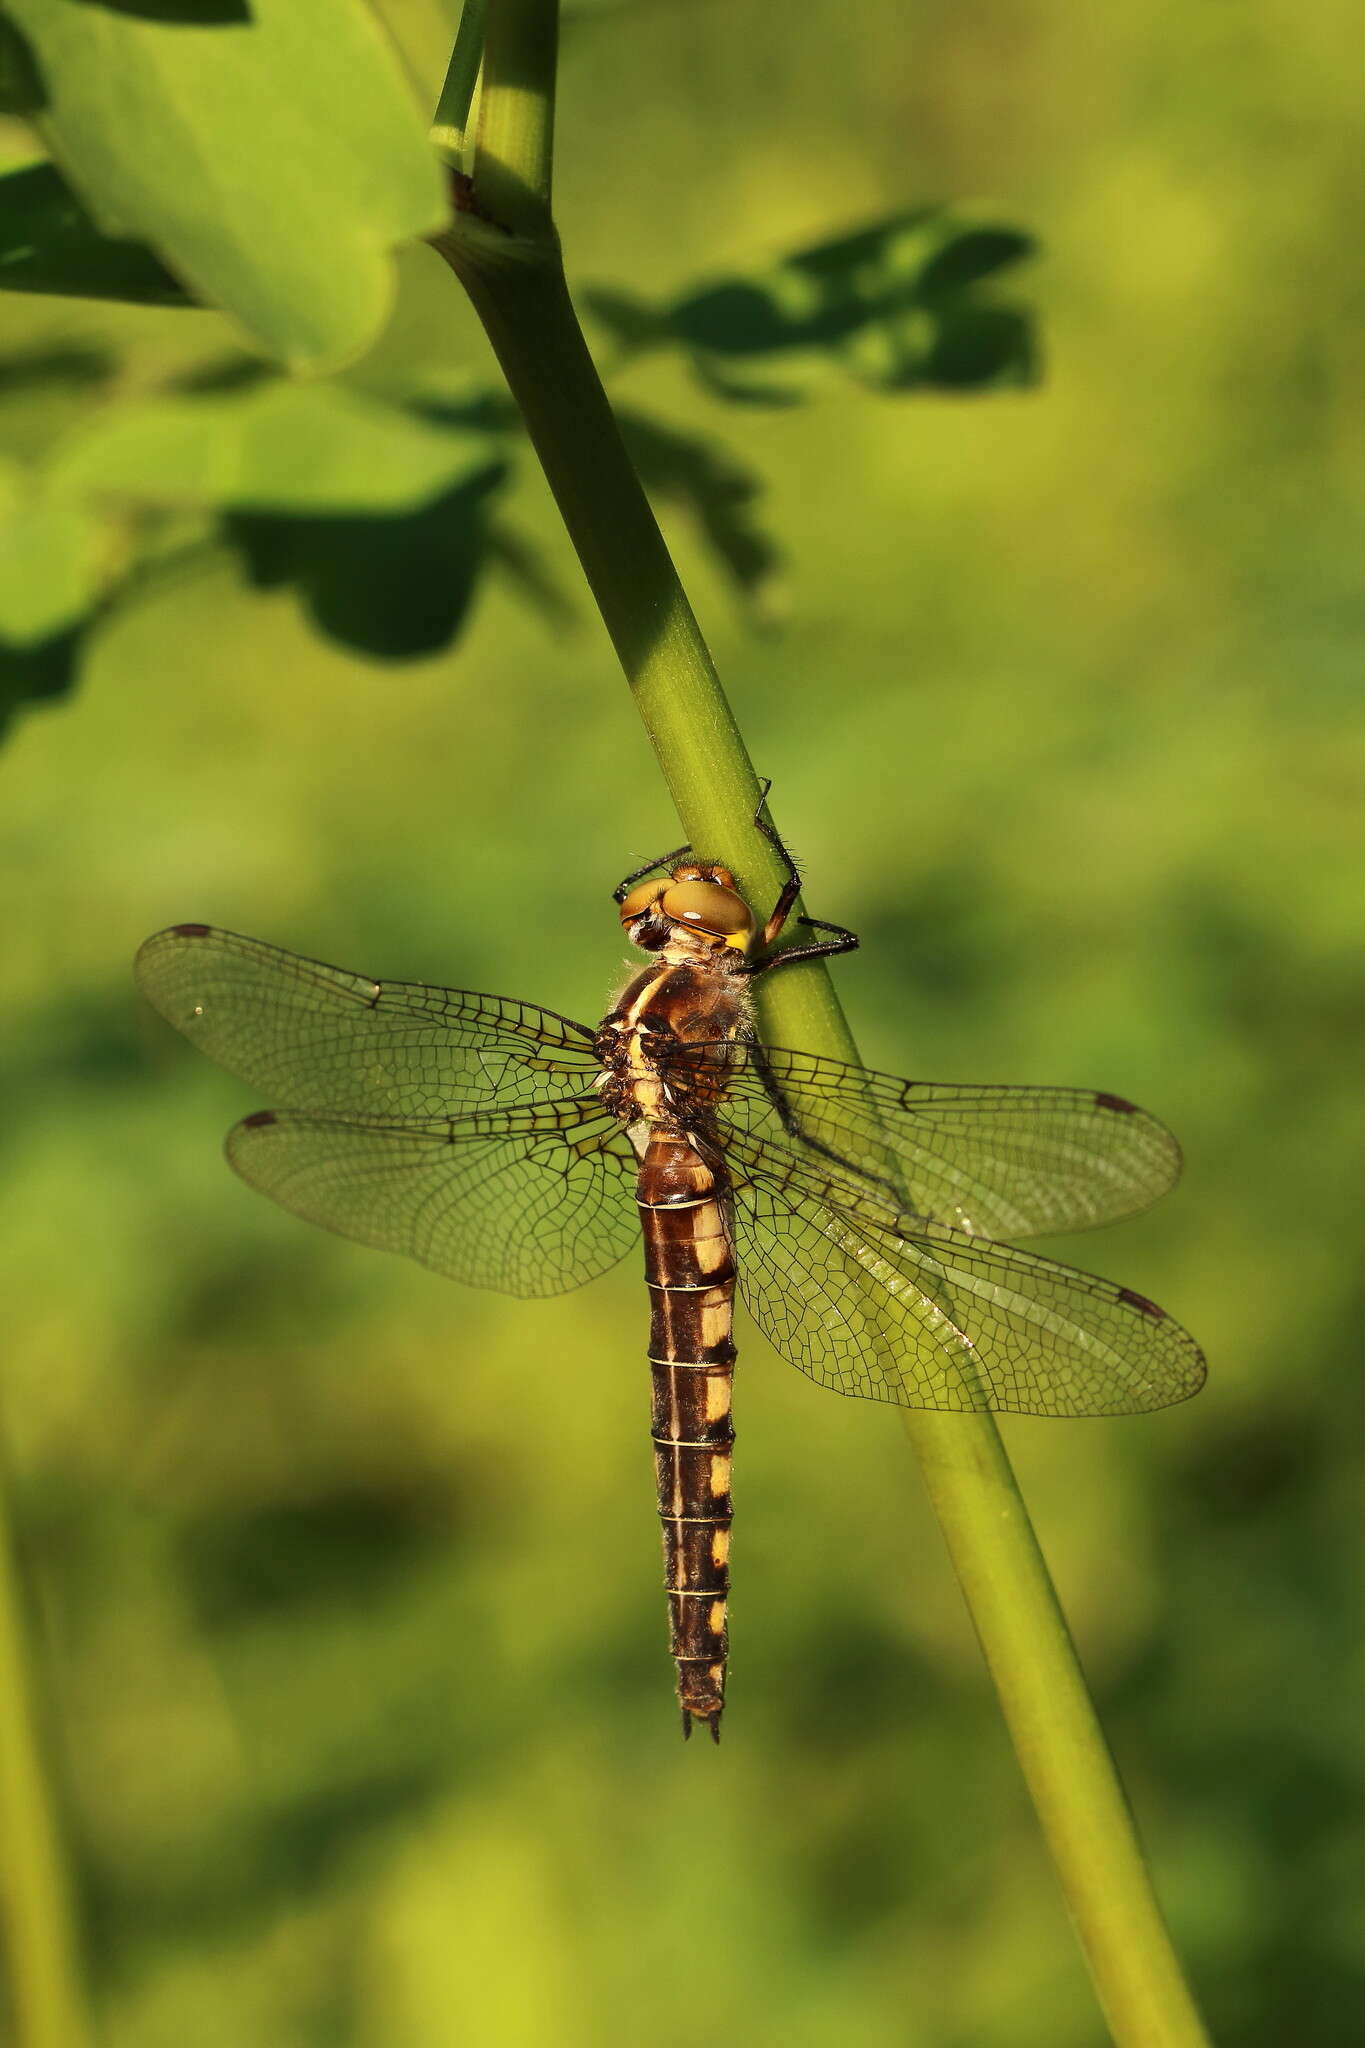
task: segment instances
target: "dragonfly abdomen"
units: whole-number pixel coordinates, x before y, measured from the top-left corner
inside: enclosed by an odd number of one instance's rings
[[[721,1166],[710,1163],[685,1134],[654,1127],[641,1164],[637,1192],[645,1244],[646,1279],[651,1293],[652,1430],[670,1620],[670,1651],[676,1663],[684,1732],[689,1734],[694,1716],[706,1720],[717,1740],[726,1682],[731,1498],[734,1267],[728,1189]]]

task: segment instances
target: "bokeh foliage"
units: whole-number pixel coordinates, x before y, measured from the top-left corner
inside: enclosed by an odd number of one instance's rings
[[[363,968],[517,992],[585,1017],[600,1011],[618,961],[606,889],[672,834],[656,777],[536,474],[507,421],[477,327],[435,258],[401,254],[394,317],[365,355],[325,381],[286,387],[206,311],[7,297],[0,420],[5,506],[21,504],[0,572],[20,688],[82,688],[13,722],[0,831],[7,866],[4,1426],[108,2039],[119,2047],[685,2041],[697,2011],[677,1994],[680,1927],[704,1944],[725,2025],[745,2042],[1089,2048],[1097,2022],[965,1622],[891,1418],[819,1395],[742,1330],[734,1709],[715,1757],[676,1741],[652,1519],[637,1275],[546,1305],[499,1303],[309,1232],[240,1190],[215,1158],[216,1134],[248,1103],[135,1007],[126,965],[146,931],[201,916]],[[595,333],[757,755],[808,866],[812,907],[864,933],[840,980],[869,1059],[916,1075],[1097,1083],[1150,1102],[1187,1141],[1188,1183],[1163,1212],[1068,1251],[1164,1300],[1207,1344],[1211,1385],[1190,1409],[1127,1424],[1013,1425],[1008,1432],[1215,2035],[1262,2048],[1354,2045],[1365,1995],[1359,1687],[1359,1254],[1365,1127],[1359,1092],[1362,424],[1358,156],[1338,147],[1362,111],[1345,13],[1172,17],[1150,7],[917,10],[816,0],[775,40],[770,9],[607,11],[568,42],[558,194],[573,279],[594,284]],[[901,398],[870,387],[927,341],[935,246],[906,214],[924,194],[993,194],[1040,236],[1049,378],[980,403],[914,382]],[[354,428],[374,497],[303,501],[295,463],[265,501],[241,480],[326,418]],[[854,349],[750,351],[716,313],[721,291],[795,329],[852,291],[883,309]],[[895,221],[892,271],[828,287],[789,259]],[[382,593],[394,620],[428,619],[421,643],[389,645]],[[785,629],[756,638],[736,578]],[[970,287],[1003,309],[1020,287],[994,275]],[[975,207],[946,216],[966,238],[1000,218]]]
[[[293,586],[315,626],[368,658],[406,660],[440,651],[458,634],[480,575],[497,562],[541,602],[551,587],[531,545],[489,516],[521,447],[518,418],[496,383],[476,381],[435,336],[414,354],[378,338],[393,293],[394,251],[439,225],[444,209],[418,113],[435,36],[398,45],[417,75],[405,82],[371,18],[362,0],[320,16],[270,0],[257,11],[176,1],[92,16],[86,0],[36,7],[17,0],[0,18],[5,103],[33,119],[57,158],[0,173],[0,286],[19,291],[221,308],[217,351],[130,389],[125,352],[22,350],[0,368],[18,403],[51,384],[78,386],[83,402],[22,448],[24,463],[0,480],[0,712],[70,687],[97,623],[191,555],[233,548],[258,587]],[[1033,375],[1030,315],[981,289],[1032,248],[1027,236],[930,209],[890,216],[650,309],[621,288],[585,288],[621,369],[644,350],[677,349],[717,398],[791,402],[833,365],[890,394],[920,388],[983,390]],[[624,419],[647,486],[663,500],[683,501],[755,617],[779,554],[755,516],[760,480],[708,437],[636,411]],[[298,381],[274,367],[322,370],[353,366],[329,382]],[[314,73],[306,54],[321,42],[326,57]]]

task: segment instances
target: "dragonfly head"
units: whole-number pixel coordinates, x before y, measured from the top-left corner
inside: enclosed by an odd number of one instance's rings
[[[632,942],[645,951],[659,951],[683,932],[694,936],[704,947],[730,947],[747,954],[755,938],[756,922],[729,869],[710,863],[689,862],[675,868],[670,875],[642,883],[628,893],[619,906],[621,921]]]

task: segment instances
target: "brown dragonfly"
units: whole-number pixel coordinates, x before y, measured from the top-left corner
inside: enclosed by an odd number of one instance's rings
[[[651,1317],[654,1448],[674,1661],[685,1734],[701,1718],[718,1740],[727,1673],[735,1286],[776,1351],[833,1391],[913,1407],[1068,1416],[1129,1414],[1177,1403],[1201,1387],[1205,1363],[1191,1337],[1145,1296],[1014,1247],[1013,1240],[1083,1229],[1142,1210],[1178,1179],[1180,1151],[1165,1127],[1121,1097],[1096,1090],[913,1082],[758,1040],[749,996],[756,976],[858,944],[845,929],[802,918],[821,937],[780,946],[800,888],[794,865],[761,815],[756,822],[787,859],[788,880],[761,928],[727,869],[678,849],[630,875],[614,892],[624,930],[651,958],[596,1028],[508,997],[367,978],[201,924],[178,925],[147,940],[137,958],[139,986],[165,1019],[275,1105],[248,1116],[228,1135],[228,1158],[241,1177],[298,1215],[365,1244],[403,1253],[461,1282],[524,1297],[554,1295],[600,1276],[642,1238]]]

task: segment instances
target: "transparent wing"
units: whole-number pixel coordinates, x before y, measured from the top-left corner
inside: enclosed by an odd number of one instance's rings
[[[1054,1417],[1133,1413],[1169,1405],[1196,1393],[1204,1378],[1204,1361],[1192,1339],[1159,1308],[1134,1292],[1011,1247],[979,1241],[938,1225],[874,1219],[869,1199],[843,1207],[844,1184],[807,1167],[793,1155],[781,1169],[740,1140],[730,1148],[739,1242],[739,1284],[746,1306],[777,1351],[813,1379],[842,1393],[937,1410],[993,1409]]]
[[[400,1252],[460,1281],[523,1296],[557,1294],[609,1269],[639,1237],[632,1185],[636,1162],[621,1125],[604,1113],[592,1085],[598,1070],[590,1030],[552,1013],[514,1000],[417,984],[383,984],[229,933],[198,925],[175,927],[148,940],[137,957],[137,979],[151,1003],[202,1050],[280,1105],[247,1118],[228,1137],[228,1158],[243,1178],[294,1213],[362,1243]]]
[[[241,1177],[295,1214],[367,1245],[404,1254],[457,1281],[526,1298],[569,1291],[608,1270],[640,1237],[632,1190],[636,1163],[619,1125],[593,1104],[570,1103],[459,1120],[386,1124],[265,1111],[244,1120],[228,1136],[228,1157]]]
[[[1175,1184],[1181,1165],[1179,1147],[1164,1125],[1118,1096],[1082,1089],[917,1083],[802,1052],[742,1043],[723,1049],[680,1048],[666,1055],[682,1070],[703,1059],[725,1067],[728,1087],[717,1107],[722,1133],[786,1151],[803,1140],[830,1175],[843,1166],[850,1184],[874,1183],[891,1206],[974,1237],[1009,1240],[1090,1228],[1143,1210]]]
[[[413,983],[380,983],[229,932],[185,924],[154,935],[141,947],[134,970],[143,993],[163,1017],[220,1064],[260,1091],[279,1108],[366,1117],[440,1117],[489,1107],[549,1102],[587,1087],[597,1070],[590,1029],[556,1014],[512,999]]]

